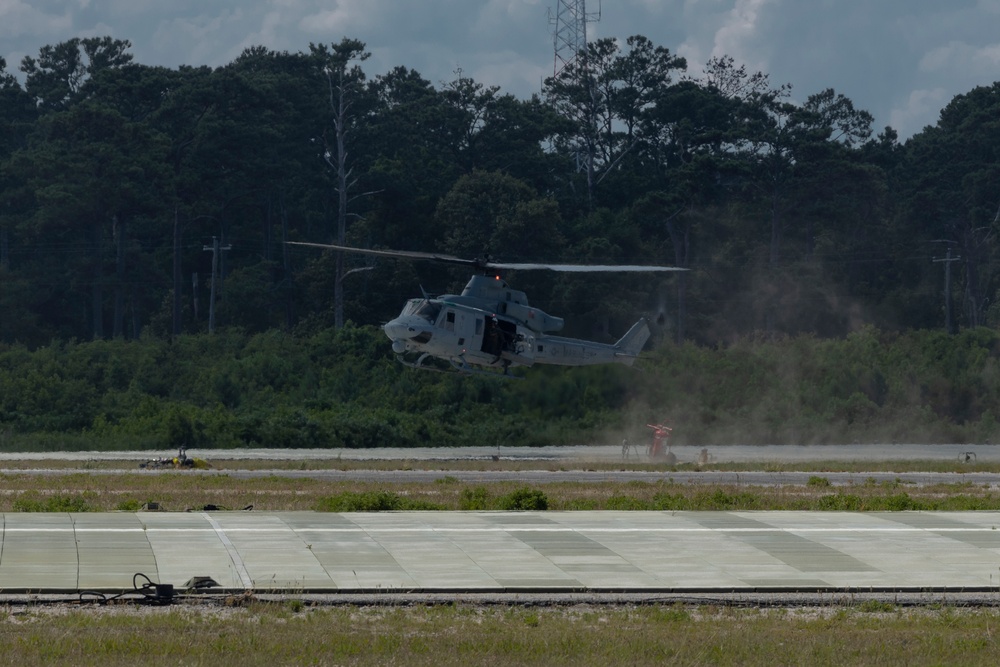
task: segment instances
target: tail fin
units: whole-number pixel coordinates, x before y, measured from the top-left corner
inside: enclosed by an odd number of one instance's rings
[[[616,350],[616,361],[631,366],[641,350],[650,336],[650,332],[646,319],[642,318],[632,326],[632,327],[614,346]]]

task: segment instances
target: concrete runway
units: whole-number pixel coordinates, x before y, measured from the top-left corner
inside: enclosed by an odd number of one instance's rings
[[[218,585],[210,590],[300,594],[417,593],[709,593],[889,591],[900,592],[953,591],[1000,594],[1000,512],[878,513],[795,512],[443,512],[343,513],[282,512],[3,514],[0,548],[0,595],[132,590],[136,573],[182,590],[193,577],[209,577]]]
[[[128,592],[146,580],[183,590],[194,577],[211,578],[217,585],[202,592],[350,596],[388,596],[493,595],[538,599],[540,595],[776,595],[783,601],[796,595],[888,592],[896,595],[979,595],[977,603],[1000,601],[1000,512],[896,513],[776,512],[404,512],[396,513],[224,512],[198,513],[123,512],[66,514],[0,513],[0,596]],[[481,483],[510,478],[533,484],[549,481],[659,481],[753,484],[805,484],[811,473],[590,471],[572,468],[565,471],[218,471],[236,477],[274,474],[355,480],[370,474],[383,481],[425,481],[446,475]],[[980,462],[1000,459],[1000,446],[855,445],[851,446],[711,448],[714,461],[879,460],[956,460],[971,451]],[[257,450],[194,452],[200,456],[233,459],[341,458],[378,459],[492,458],[495,448],[475,451],[358,450],[354,452]],[[996,488],[998,476],[990,473],[822,473],[835,486],[891,479],[913,484],[968,482]],[[503,459],[620,460],[620,447],[521,449]],[[146,460],[151,452],[110,453],[83,452],[34,455],[0,454],[3,459]],[[682,462],[697,457],[701,448],[673,448]],[[217,473],[188,470],[185,475]]]

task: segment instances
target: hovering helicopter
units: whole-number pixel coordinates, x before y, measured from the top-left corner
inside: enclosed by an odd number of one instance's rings
[[[488,259],[464,259],[442,254],[389,250],[377,250],[316,243],[288,242],[293,244],[379,257],[431,261],[472,267],[476,271],[460,295],[447,294],[432,299],[428,294],[408,300],[398,317],[386,323],[383,328],[399,361],[410,367],[428,370],[452,370],[467,374],[480,373],[509,376],[509,368],[539,364],[574,366],[601,364],[616,362],[631,366],[650,335],[647,320],[641,319],[616,343],[610,344],[550,335],[563,329],[564,320],[529,305],[525,293],[513,289],[492,270],[548,270],[566,272],[658,272],[687,270],[676,267],[632,265],[591,265],[493,262]],[[443,360],[449,366],[444,369],[424,363],[429,359]]]

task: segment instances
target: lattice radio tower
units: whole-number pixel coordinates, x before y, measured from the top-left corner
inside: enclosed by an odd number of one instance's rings
[[[557,7],[554,15],[550,12],[549,18],[554,27],[554,76],[558,75],[563,69],[577,58],[580,53],[587,48],[587,23],[599,21],[601,16],[601,6],[598,0],[598,11],[589,13],[586,9],[586,0],[557,0]]]

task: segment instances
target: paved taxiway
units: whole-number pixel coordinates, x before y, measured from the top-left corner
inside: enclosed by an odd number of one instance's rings
[[[873,591],[1000,591],[1000,512],[876,513],[799,512],[580,512],[411,512],[389,513],[239,512],[168,513],[164,512],[51,514],[8,513],[0,516],[0,594],[130,590],[136,573],[182,589],[193,577],[211,577],[221,590],[310,593],[409,592],[592,592]]]

